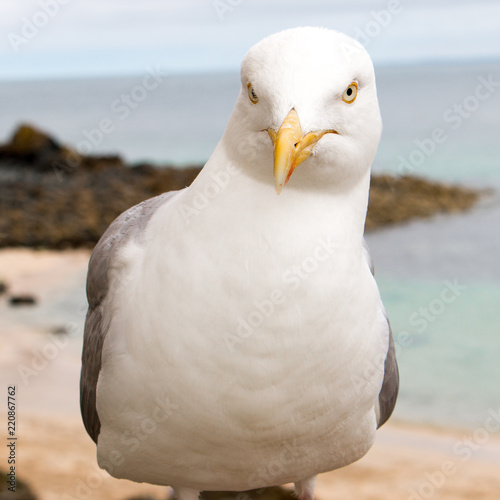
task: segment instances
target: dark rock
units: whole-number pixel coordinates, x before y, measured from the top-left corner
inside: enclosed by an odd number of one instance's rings
[[[53,138],[30,124],[22,124],[15,131],[9,143],[0,146],[0,162],[4,165],[46,174],[51,172],[59,180],[63,179],[65,175],[79,171],[93,172],[126,167],[123,161],[118,155],[100,156],[84,156],[66,146],[62,146]]]
[[[16,296],[11,296],[9,299],[9,303],[11,306],[32,305],[36,305],[36,300],[34,296],[28,295],[14,295]]]
[[[412,176],[402,176],[398,177],[386,175],[372,175],[371,182],[369,204],[365,229],[369,230],[384,226],[403,222],[416,218],[427,218],[439,213],[463,211],[472,207],[484,193],[479,191],[457,186],[450,186],[443,183],[435,182]]]
[[[0,295],[2,295],[6,293],[8,289],[8,286],[4,282],[0,281]]]
[[[136,496],[135,496],[127,498],[127,500],[157,500],[153,497],[148,495],[138,495]]]
[[[36,500],[36,497],[33,493],[29,487],[24,481],[20,480],[16,477],[16,481],[15,492],[9,490],[9,476],[7,476],[6,472],[2,471],[0,473],[0,500]]]
[[[202,492],[200,496],[200,500],[297,500],[296,494],[291,490],[280,487],[270,487],[240,492],[228,492],[224,491],[220,492]]]
[[[1,157],[10,157],[19,159],[23,159],[27,161],[34,161],[37,157],[50,154],[55,152],[59,152],[61,148],[57,142],[45,133],[30,125],[26,124],[22,124],[17,128],[12,137],[10,142],[4,145],[0,146],[0,153]]]
[[[50,333],[57,335],[68,335],[69,333],[69,331],[67,327],[65,326],[57,326],[52,328],[51,327]]]
[[[22,124],[14,133],[9,143],[0,146],[0,159],[6,162],[15,163],[16,167],[29,169],[41,172],[46,171],[51,169],[51,162],[62,158],[69,153],[69,149],[61,147],[56,140],[31,125]]]

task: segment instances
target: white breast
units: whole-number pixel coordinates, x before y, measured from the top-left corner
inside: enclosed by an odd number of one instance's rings
[[[101,423],[98,445],[98,463],[116,477],[159,484],[180,485],[205,490],[241,490],[290,482],[347,464],[361,457],[370,448],[376,427],[374,407],[382,382],[384,360],[388,343],[388,327],[382,316],[378,289],[363,259],[335,247],[334,239],[311,234],[277,255],[269,250],[269,234],[262,232],[250,242],[246,231],[234,227],[232,238],[204,237],[202,253],[192,232],[185,232],[170,246],[157,237],[145,250],[130,243],[115,264],[120,280],[114,282],[115,293],[109,297],[105,309],[111,321],[103,352],[97,407]]]

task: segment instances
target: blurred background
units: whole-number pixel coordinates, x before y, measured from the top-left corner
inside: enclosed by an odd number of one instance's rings
[[[439,434],[385,434],[385,454],[399,439],[412,449],[420,441],[461,464],[463,438],[472,438],[471,455],[479,460],[478,471],[499,463],[500,395],[500,207],[497,194],[500,183],[500,3],[495,0],[419,0],[285,1],[271,0],[34,0],[2,0],[0,7],[0,142],[7,143],[19,123],[30,123],[83,155],[120,155],[129,163],[174,164],[182,166],[205,163],[222,134],[240,88],[239,65],[248,48],[268,34],[299,25],[315,25],[343,31],[361,41],[374,60],[384,131],[373,169],[376,174],[409,175],[486,191],[474,208],[461,214],[443,214],[369,232],[367,238],[375,263],[376,275],[396,339],[401,376],[400,396],[393,418],[395,424],[444,429],[459,433],[442,442]],[[0,355],[2,380],[19,386],[19,407],[26,419],[25,479],[32,477],[39,496],[59,497],[34,465],[49,453],[50,443],[43,444],[43,434],[54,439],[51,417],[64,437],[53,458],[67,452],[63,444],[78,432],[78,376],[86,301],[84,287],[89,250],[45,251],[5,248],[0,250],[0,280],[7,290],[0,298]],[[58,487],[73,497],[86,498],[85,486],[95,495],[116,497],[132,488],[104,482],[93,488],[86,481],[78,492],[75,480],[61,472]],[[436,499],[456,483],[437,486],[423,474],[440,467],[443,457],[425,458],[420,475],[408,480],[397,498],[407,498],[429,481]],[[8,296],[33,294],[37,304],[14,308]],[[77,452],[71,467],[92,471],[90,462],[83,466]],[[81,446],[92,459],[92,445],[82,433]],[[499,427],[478,433],[497,414]],[[456,491],[449,498],[470,498]]]

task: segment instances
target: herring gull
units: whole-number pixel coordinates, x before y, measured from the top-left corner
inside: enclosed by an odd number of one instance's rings
[[[373,446],[376,430],[391,416],[397,396],[399,379],[391,331],[374,277],[363,235],[372,163],[382,130],[372,62],[363,47],[347,35],[321,28],[306,27],[287,30],[267,37],[249,50],[241,65],[241,90],[224,134],[204,168],[190,187],[145,201],[116,218],[98,243],[90,260],[87,287],[89,306],[85,327],[81,381],[81,407],[85,427],[97,446],[98,464],[115,477],[174,487],[178,500],[195,500],[202,490],[240,491],[294,482],[299,500],[312,500],[316,474],[346,466],[362,457]]]

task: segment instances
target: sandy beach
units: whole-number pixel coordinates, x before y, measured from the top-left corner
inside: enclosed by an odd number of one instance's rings
[[[163,500],[169,494],[166,488],[133,483],[113,478],[97,467],[94,444],[86,433],[79,416],[78,393],[81,341],[85,304],[84,287],[87,263],[90,254],[89,250],[39,251],[23,249],[5,249],[0,251],[0,280],[8,286],[7,292],[0,296],[0,372],[4,385],[15,384],[17,389],[18,478],[26,482],[40,500],[71,499],[120,500],[141,495]],[[319,476],[316,491],[318,500],[338,500],[348,498],[363,500],[417,500],[423,498],[458,500],[465,499],[498,500],[500,493],[500,435],[481,428],[467,430],[435,428],[398,422],[395,418],[380,430],[374,447],[363,459],[349,467]],[[36,305],[15,307],[9,304],[10,297],[27,293],[35,297]],[[0,414],[0,424],[6,437],[6,404]],[[7,459],[1,458],[0,469],[5,470]],[[490,418],[500,418],[498,407]]]
[[[318,476],[316,491],[317,500],[338,500],[352,498],[360,500],[412,500],[420,498],[442,500],[497,500],[500,489],[500,438],[492,437],[466,460],[452,452],[454,446],[473,435],[470,431],[454,431],[426,428],[398,423],[391,423],[380,430],[375,446],[362,460],[346,468]],[[86,433],[78,417],[39,416],[22,414],[20,418],[19,441],[19,477],[28,483],[37,497],[43,500],[69,499],[122,500],[139,495],[146,495],[158,500],[165,499],[170,492],[167,488],[114,479],[96,466],[95,446]]]

